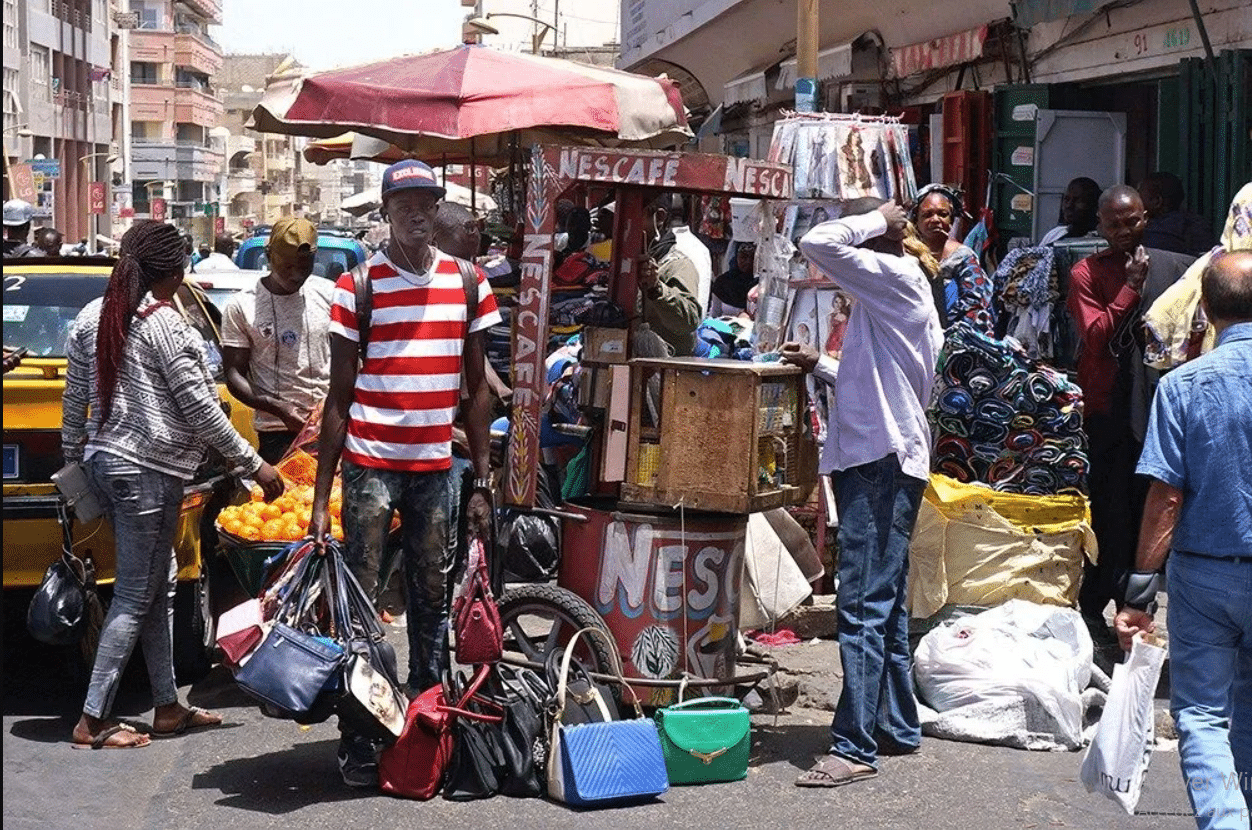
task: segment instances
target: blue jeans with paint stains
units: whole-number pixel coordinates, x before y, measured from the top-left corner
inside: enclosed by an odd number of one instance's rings
[[[843,686],[832,725],[832,753],[858,763],[876,766],[880,739],[896,751],[907,751],[921,744],[920,722],[912,687],[906,600],[908,547],[926,483],[903,473],[895,454],[833,474],[839,519],[839,588],[837,594],[838,640],[843,671]]]
[[[388,558],[385,554],[393,516],[399,511],[409,650],[408,687],[419,692],[438,684],[448,663],[448,621],[451,596],[452,542],[456,535],[449,530],[453,510],[449,471],[418,473],[383,470],[346,461],[342,462],[344,546],[345,561],[375,603],[379,587],[386,584],[381,569]]]
[[[177,702],[172,643],[173,605],[177,569],[173,545],[183,494],[182,479],[143,467],[107,452],[96,452],[87,463],[91,484],[113,526],[115,540],[116,576],[112,601],[105,619],[83,712],[97,718],[109,718],[122,674],[137,641],[141,645],[149,675],[154,707]]]

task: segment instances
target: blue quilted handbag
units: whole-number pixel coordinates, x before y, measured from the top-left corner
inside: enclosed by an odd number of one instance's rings
[[[572,655],[579,637],[590,632],[605,637],[600,629],[584,628],[576,633],[567,646],[563,658],[556,696],[548,768],[548,793],[553,800],[580,807],[602,807],[617,806],[654,798],[666,792],[669,785],[659,736],[653,721],[644,718],[637,699],[635,705],[638,719],[567,725],[560,723],[566,699],[566,686]],[[619,667],[613,666],[620,682],[626,686]],[[610,652],[616,654],[616,644],[610,643]]]

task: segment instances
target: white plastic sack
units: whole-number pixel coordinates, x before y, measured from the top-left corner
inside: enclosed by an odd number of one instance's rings
[[[986,612],[944,623],[924,636],[915,653],[914,675],[919,696],[934,711],[922,719],[923,731],[928,735],[950,739],[996,743],[1030,750],[1075,749],[1082,748],[1083,692],[1090,683],[1093,648],[1090,636],[1077,610],[1013,600]]]
[[[763,629],[783,616],[803,602],[813,591],[804,571],[796,562],[796,558],[770,520],[770,513],[752,513],[748,518],[744,562],[744,575],[743,588],[740,593],[740,630]],[[816,560],[816,553],[812,552],[812,559]],[[787,514],[780,508],[778,513]]]
[[[1114,666],[1111,686],[1103,714],[1082,763],[1080,777],[1089,792],[1099,792],[1122,806],[1132,816],[1141,794],[1142,784],[1150,762],[1154,738],[1154,695],[1166,653],[1165,649],[1135,638],[1128,661]]]

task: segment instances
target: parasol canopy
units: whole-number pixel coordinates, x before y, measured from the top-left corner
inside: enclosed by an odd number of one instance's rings
[[[485,47],[465,45],[450,49],[307,75],[272,79],[248,126],[259,131],[333,139],[349,131],[385,140],[411,156],[431,160],[507,163],[515,146],[549,143],[664,149],[675,146],[692,138],[676,82],[562,59],[496,51]]]
[[[309,141],[302,152],[305,160],[313,164],[324,165],[335,159],[363,159],[388,164],[412,157],[410,153],[404,151],[389,142],[369,136],[361,135],[354,132],[348,132],[332,138]]]

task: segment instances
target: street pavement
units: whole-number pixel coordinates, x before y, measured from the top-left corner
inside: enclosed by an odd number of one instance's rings
[[[5,632],[3,773],[5,830],[128,830],[339,827],[378,828],[475,826],[485,828],[694,828],[776,828],[809,827],[962,829],[973,828],[1054,828],[1172,830],[1194,827],[1174,751],[1157,749],[1136,817],[1127,816],[1109,800],[1087,793],[1077,779],[1082,753],[1043,753],[926,739],[919,755],[883,759],[880,777],[837,790],[800,790],[791,783],[828,745],[829,711],[799,707],[782,716],[754,715],[753,756],[746,782],[672,789],[658,803],[587,814],[545,801],[500,798],[473,803],[414,802],[344,787],[334,761],[338,734],[334,721],[307,728],[263,717],[221,666],[193,686],[181,690],[191,703],[221,711],[227,723],[220,729],[154,742],[148,748],[128,751],[74,751],[67,740],[82,701],[82,688],[73,686],[61,651],[35,645],[20,627],[9,624]],[[814,686],[830,678],[832,695],[837,693],[837,653],[832,640],[775,650],[783,665],[804,677],[812,703]],[[152,713],[142,669],[129,670],[116,711],[136,724],[150,725]],[[403,631],[394,630],[391,638],[403,652]]]

